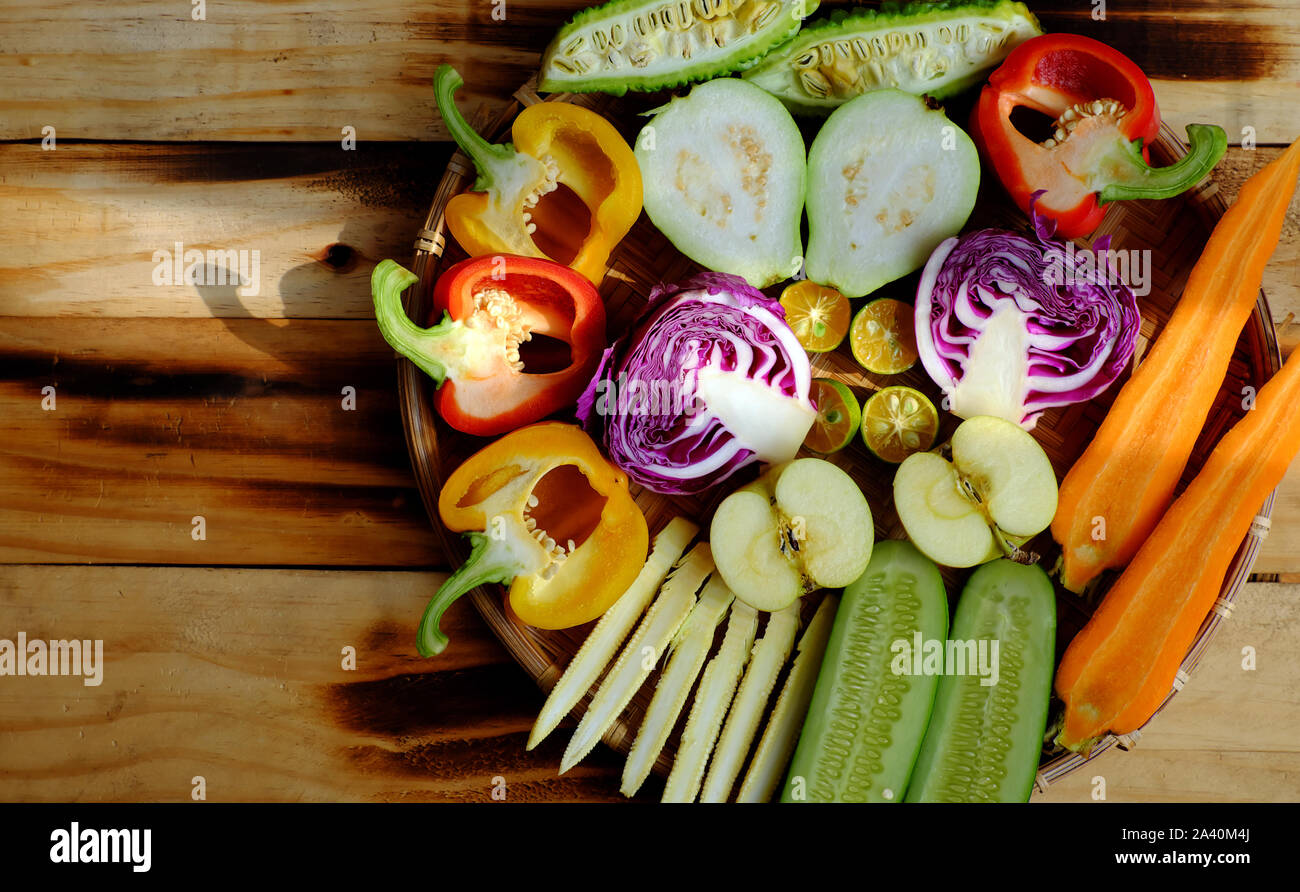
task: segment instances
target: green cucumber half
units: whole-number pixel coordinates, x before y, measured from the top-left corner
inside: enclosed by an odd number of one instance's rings
[[[642,174],[645,211],[653,223],[682,253],[711,270],[740,275],[759,289],[795,275],[802,263],[800,220],[805,193],[806,165],[803,139],[789,111],[770,94],[737,78],[720,78],[694,87],[688,96],[673,100],[653,117],[637,137],[635,152]]]
[[[805,275],[814,282],[836,288],[849,298],[860,297],[921,267],[938,244],[959,231],[974,208],[980,177],[979,155],[969,136],[938,109],[932,109],[923,98],[889,88],[856,96],[833,112],[815,138],[808,154],[808,201],[809,239]]]
[[[1054,665],[1056,613],[1053,587],[1042,568],[1001,559],[983,565],[970,577],[957,606],[951,636],[955,642],[998,642],[996,684],[981,683],[995,677],[991,674],[946,674],[941,680],[929,726],[906,797],[908,801],[1026,802],[1033,788],[1045,730]]]
[[[947,597],[937,566],[906,541],[889,540],[877,542],[865,574],[845,589],[783,793],[784,802],[902,802],[925,731],[938,681],[936,675],[896,673],[897,641],[912,645],[917,633],[925,640],[945,640],[948,622]]]
[[[917,2],[885,5],[879,10],[836,11],[827,19],[805,28],[795,37],[748,69],[743,76],[783,100],[795,113],[824,115],[856,95],[888,87],[942,99],[981,81],[985,73],[1003,61],[1017,45],[1043,32],[1024,3],[1011,0],[970,0],[966,2]]]
[[[615,0],[579,13],[559,30],[543,55],[538,89],[548,92],[604,92],[622,96],[627,90],[652,91],[717,77],[749,67],[770,50],[789,40],[800,28],[803,18],[817,10],[817,0]]]

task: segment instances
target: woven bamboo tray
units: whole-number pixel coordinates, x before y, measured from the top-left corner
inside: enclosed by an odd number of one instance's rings
[[[1124,202],[1113,205],[1093,239],[1109,233],[1114,248],[1151,250],[1150,294],[1138,298],[1143,322],[1135,356],[1139,360],[1167,320],[1215,222],[1227,209],[1212,179],[1180,198],[1159,202]],[[460,563],[469,553],[460,536],[445,529],[438,518],[437,499],[444,476],[487,441],[450,430],[432,409],[433,382],[403,358],[399,362],[399,393],[408,448],[423,502],[451,562]],[[606,303],[610,339],[628,329],[656,282],[680,280],[701,268],[678,252],[644,215],[615,251],[600,291]],[[1180,483],[1179,491],[1191,480],[1225,431],[1244,414],[1243,387],[1259,388],[1282,364],[1265,294],[1261,292],[1255,309],[1238,342],[1228,372]],[[475,607],[517,661],[545,692],[550,690],[591,627],[558,631],[537,630],[520,623],[508,610],[503,586],[478,587],[471,595]],[[440,270],[466,255],[444,236],[443,209],[450,197],[470,187],[476,174],[464,154],[456,152],[437,188],[428,217],[416,241],[413,269],[420,281],[405,294],[407,312],[420,325],[431,325],[432,286]],[[1124,380],[1094,401],[1046,411],[1033,432],[1061,479],[1094,434]],[[662,97],[555,94],[542,100],[531,81],[514,94],[514,102],[489,123],[475,122],[490,140],[507,141],[509,126],[521,108],[541,101],[568,101],[591,108],[614,122],[631,144],[644,120],[636,113],[663,103]],[[1246,581],[1269,522],[1272,493],[1233,560],[1215,605],[1186,656],[1169,699],[1183,686]],[[893,466],[874,459],[856,437],[853,445],[829,458],[853,475],[868,498],[875,519],[877,539],[906,537],[892,503]],[[884,385],[906,384],[923,391],[939,406],[941,394],[918,364],[904,375],[879,376],[862,371],[844,345],[837,352],[813,357],[814,374],[844,380],[860,400]],[[707,519],[720,499],[746,479],[742,475],[717,492],[698,497],[667,497],[632,487],[653,535],[676,513],[693,518],[707,531]],[[1029,222],[986,174],[968,229],[996,227],[1025,231]],[[1088,755],[1043,751],[1037,781],[1041,790],[1114,745],[1126,750],[1139,739],[1141,731],[1122,737],[1108,736]],[[1114,577],[1103,577],[1095,597],[1086,602],[1058,587],[1057,661]],[[628,752],[657,680],[652,676],[603,739],[620,752]],[[1187,151],[1175,133],[1165,127],[1151,148],[1152,164],[1168,164]],[[1050,569],[1061,552],[1046,532],[1028,545]],[[914,300],[915,274],[872,295]],[[951,605],[970,571],[944,570]],[[654,766],[661,775],[670,769],[676,734]],[[939,442],[948,438],[960,420],[944,412]],[[819,597],[805,599],[809,611]],[[781,285],[767,291],[778,296]]]

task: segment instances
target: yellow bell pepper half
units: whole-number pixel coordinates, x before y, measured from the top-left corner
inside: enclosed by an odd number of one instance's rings
[[[639,166],[629,145],[607,120],[591,110],[564,102],[539,102],[524,109],[512,123],[512,144],[491,145],[472,129],[455,107],[454,92],[464,81],[451,66],[441,65],[434,80],[437,104],[452,137],[475,164],[479,174],[472,191],[454,196],[446,205],[445,220],[454,238],[471,257],[501,253],[547,258],[566,264],[599,286],[611,252],[636,221],[642,209],[642,182]]]
[[[525,623],[543,629],[569,628],[597,619],[628,589],[645,562],[649,541],[647,522],[629,492],[626,476],[607,462],[589,436],[572,424],[544,422],[518,429],[475,453],[452,473],[439,494],[439,515],[449,530],[467,533],[473,547],[468,561],[448,579],[430,601],[420,625],[417,642],[420,655],[432,656],[444,650],[448,640],[438,627],[444,610],[463,594],[483,583],[510,583],[509,608]]]

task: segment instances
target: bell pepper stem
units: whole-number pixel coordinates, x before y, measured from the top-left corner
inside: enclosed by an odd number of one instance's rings
[[[404,308],[401,297],[406,288],[418,281],[417,276],[390,259],[384,259],[373,269],[371,286],[376,319],[382,336],[398,352],[407,358],[427,374],[440,386],[449,373],[448,365],[442,358],[448,346],[443,342],[455,339],[455,332],[459,329],[445,312],[441,324],[428,328],[421,328],[411,321]]]
[[[434,79],[435,101],[450,134],[460,148],[473,162],[480,175],[473,187],[473,191],[487,191],[496,177],[496,170],[518,159],[518,154],[510,144],[491,144],[473,129],[459,111],[455,102],[454,93],[464,83],[461,75],[451,65],[443,64],[438,68]]]
[[[1105,167],[1108,182],[1099,190],[1098,200],[1102,205],[1116,200],[1135,199],[1165,199],[1181,194],[1194,186],[1208,175],[1226,151],[1227,143],[1226,133],[1221,127],[1201,124],[1191,124],[1186,127],[1189,140],[1189,152],[1172,165],[1154,169],[1145,163],[1141,154],[1141,140],[1121,141],[1121,145],[1107,157]]]
[[[448,637],[440,630],[440,621],[443,614],[457,599],[477,586],[490,583],[509,583],[520,572],[514,561],[491,548],[493,540],[485,533],[471,532],[468,536],[472,544],[472,551],[466,562],[446,580],[429,602],[422,617],[417,634],[417,649],[421,656],[430,657],[441,653],[448,645]]]

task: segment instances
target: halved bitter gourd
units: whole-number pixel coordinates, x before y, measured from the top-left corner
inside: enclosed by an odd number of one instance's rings
[[[952,665],[941,680],[926,735],[906,797],[910,801],[979,802],[1027,802],[1033,788],[1045,730],[1054,667],[1056,610],[1053,586],[1041,567],[1001,559],[981,566],[968,580],[957,606],[951,636],[954,643],[975,642],[977,660],[980,641],[985,641],[991,672],[955,672]]]
[[[580,12],[558,32],[544,53],[538,89],[548,92],[603,92],[622,96],[627,90],[652,91],[721,76],[747,68],[770,50],[789,40],[800,28],[802,19],[817,9],[818,0],[617,0]]]
[[[948,626],[947,596],[937,566],[906,541],[890,540],[877,542],[865,574],[844,590],[808,712],[782,794],[784,802],[902,802],[926,728],[938,681],[936,675],[908,674],[909,665],[899,660],[899,641],[913,649],[918,633],[924,641],[945,640]]]
[[[801,33],[747,70],[742,76],[781,99],[797,114],[825,114],[857,95],[886,87],[941,99],[974,85],[1023,41],[1042,33],[1039,24],[1023,3],[1010,0],[970,0],[966,2],[914,2],[903,5],[886,3],[880,10],[837,11],[827,19],[804,28]]]
[[[836,288],[848,298],[860,297],[921,267],[940,242],[960,231],[975,205],[980,176],[979,155],[969,136],[923,98],[889,88],[860,95],[834,111],[817,134],[808,153],[807,207],[809,232],[805,272],[811,281]]]
[[[641,131],[634,149],[642,174],[645,212],[658,229],[686,256],[713,271],[739,275],[759,289],[796,275],[803,262],[800,223],[805,193],[805,147],[796,123],[781,103],[762,90],[736,78],[720,78],[695,86],[687,96],[675,99],[661,109]]]

